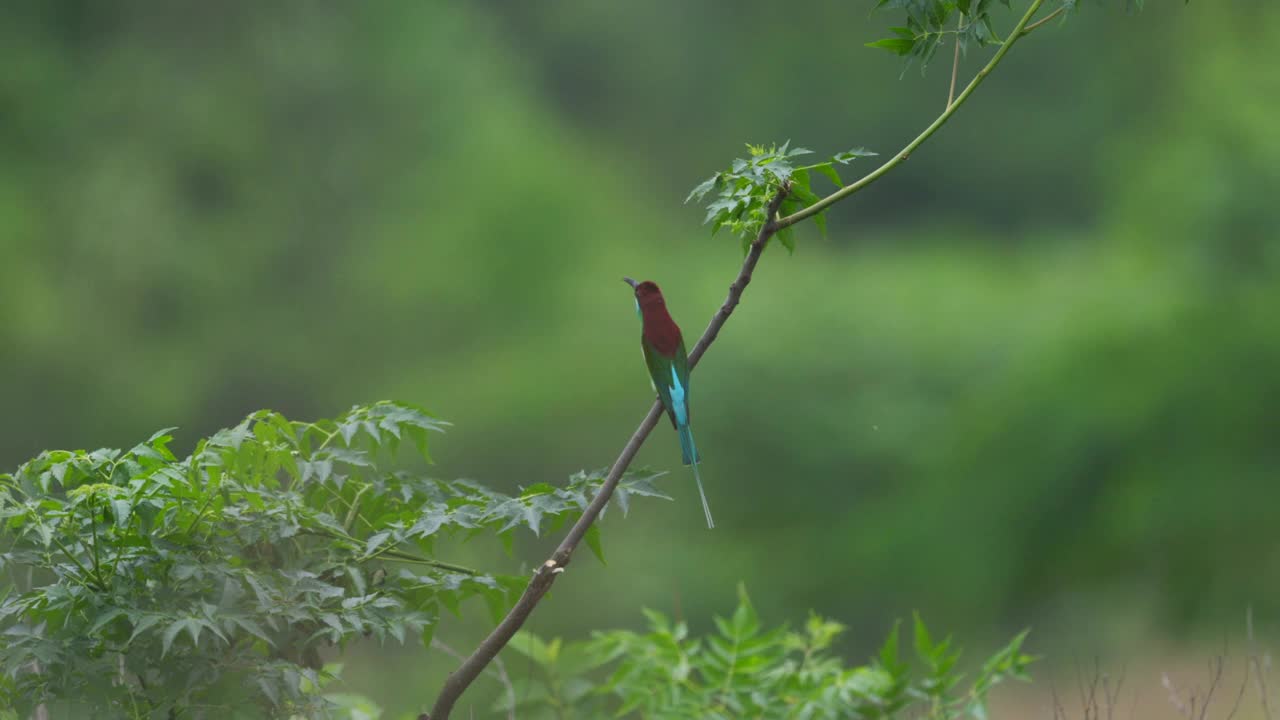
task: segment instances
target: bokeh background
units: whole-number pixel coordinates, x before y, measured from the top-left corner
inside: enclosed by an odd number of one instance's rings
[[[437,472],[510,489],[609,464],[650,403],[625,274],[659,280],[687,336],[698,334],[722,299],[741,259],[735,239],[709,236],[698,208],[681,204],[690,187],[744,152],[743,144],[790,140],[829,155],[856,145],[891,154],[943,109],[948,78],[947,50],[925,76],[865,44],[889,23],[867,1],[807,3],[417,1],[372,3],[12,0],[0,25],[0,466],[11,468],[47,447],[127,447],[161,427],[178,425],[181,447],[264,406],[301,418],[333,416],[353,404],[391,397],[423,404],[456,426],[436,443]],[[1043,28],[1018,47],[952,122],[901,168],[831,213],[829,238],[804,225],[795,256],[770,248],[741,307],[695,374],[695,425],[718,529],[708,532],[673,435],[663,426],[641,453],[640,463],[676,471],[664,483],[677,502],[653,501],[604,521],[607,566],[582,556],[533,620],[538,634],[584,638],[593,627],[640,626],[642,605],[685,616],[698,628],[731,606],[740,580],[770,622],[801,621],[810,608],[851,626],[845,651],[858,658],[913,608],[977,651],[1028,625],[1049,675],[1083,657],[1146,669],[1147,696],[1159,697],[1158,673],[1241,631],[1251,605],[1261,633],[1280,623],[1280,139],[1279,8],[1257,0],[1228,3],[1150,3],[1142,15],[1091,3],[1065,26]],[[417,649],[357,648],[348,659],[349,685],[400,713],[428,702],[452,659]],[[514,557],[457,548],[508,573],[540,557],[552,540],[527,538]],[[440,636],[465,649],[486,627],[457,621]],[[483,717],[491,687],[476,687],[475,711]]]

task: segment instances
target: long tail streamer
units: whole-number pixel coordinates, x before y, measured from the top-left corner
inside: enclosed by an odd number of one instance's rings
[[[681,444],[684,462],[692,467],[695,476],[695,480],[700,496],[708,528],[715,528],[714,523],[701,481],[698,466],[700,458],[693,440],[691,429],[686,425],[678,429],[678,433]]]

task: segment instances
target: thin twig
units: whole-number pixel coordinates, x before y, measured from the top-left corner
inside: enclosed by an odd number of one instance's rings
[[[497,626],[447,679],[428,717],[433,720],[446,720],[459,697],[520,628],[569,562],[573,553],[612,495],[623,474],[661,417],[662,404],[655,400],[643,421],[624,447],[594,498],[549,559],[537,569],[521,597]],[[694,368],[738,304],[766,245],[779,228],[775,221],[778,209],[789,190],[784,187],[774,197],[768,206],[767,217],[749,251],[738,276],[730,286],[728,296],[689,355],[690,369]]]
[[[1261,659],[1256,650],[1252,606],[1247,608],[1246,619],[1246,628],[1249,647],[1249,660],[1254,666],[1254,675],[1261,706],[1265,720],[1273,720],[1269,705],[1269,694],[1266,683],[1265,673]]]
[[[1109,677],[1104,677],[1103,684],[1103,690],[1106,701],[1106,712],[1107,720],[1114,720],[1114,710],[1117,704],[1121,690],[1124,684],[1128,666],[1122,665],[1119,677],[1115,681],[1114,686],[1109,685]]]
[[[975,76],[965,88],[939,117],[906,146],[878,168],[859,180],[833,193],[805,208],[781,219],[776,223],[779,230],[816,215],[835,203],[859,191],[874,182],[904,161],[939,129],[943,126],[999,63],[1023,34],[1030,21],[1042,4],[1044,0],[1034,0],[1008,37],[991,59]]]
[[[1080,672],[1079,664],[1077,660],[1077,679],[1082,700],[1084,706],[1085,720],[1100,720],[1097,699],[1097,691],[1099,683],[1102,678],[1099,659],[1095,655],[1093,673],[1089,682],[1086,684]]]
[[[1211,681],[1208,689],[1203,699],[1203,702],[1196,720],[1206,720],[1208,708],[1219,685],[1223,675],[1225,664],[1225,649],[1223,654],[1211,659],[1208,664]]]
[[[1244,665],[1245,674],[1231,710],[1224,720],[1233,720],[1240,708],[1248,687],[1250,674],[1250,664],[1247,656]]]
[[[1056,685],[1051,676],[1050,681],[1050,694],[1053,710],[1053,720],[1068,720],[1065,710],[1056,691]]]
[[[1036,29],[1046,24],[1065,12],[1068,6],[1064,5],[1040,20],[1030,24],[1022,30],[1020,36],[1024,36],[1030,33]]]
[[[79,560],[56,536],[51,536],[52,541],[77,567],[88,580],[83,579],[72,575],[67,575],[82,586],[87,588],[94,589],[104,592],[108,591],[107,587],[101,584],[94,574],[85,566]]]
[[[389,547],[385,550],[381,550],[372,555],[361,557],[361,562],[376,558],[383,558],[400,562],[423,565],[461,574],[476,576],[482,573],[478,570],[457,564],[421,557],[412,553],[400,550],[394,547]],[[327,529],[301,529],[301,534],[317,536],[341,540],[360,546],[364,546],[365,542],[348,534],[325,528]]]
[[[1210,681],[1207,690],[1203,692],[1199,685],[1193,686],[1186,692],[1186,700],[1182,700],[1182,692],[1166,673],[1162,673],[1162,683],[1169,694],[1169,700],[1178,713],[1188,720],[1206,720],[1209,707],[1222,679],[1225,667],[1225,648],[1224,653],[1213,657],[1208,662],[1208,672]]]
[[[963,25],[964,13],[959,11],[958,16],[953,63],[951,74],[950,84],[946,108],[950,108],[954,101],[956,87],[961,55],[961,38],[959,32]]]

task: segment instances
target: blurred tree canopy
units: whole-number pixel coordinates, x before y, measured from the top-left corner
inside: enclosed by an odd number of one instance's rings
[[[0,460],[10,468],[46,447],[128,446],[162,425],[181,425],[177,446],[262,406],[315,416],[387,396],[419,402],[456,424],[437,456],[439,474],[522,485],[609,463],[648,400],[624,274],[659,280],[687,334],[698,331],[720,301],[738,259],[733,239],[707,239],[698,209],[679,205],[690,188],[750,142],[795,141],[829,154],[856,144],[891,153],[942,109],[948,77],[939,63],[924,77],[862,44],[879,36],[867,2],[792,7],[753,0],[726,6],[678,3],[391,2],[362,4],[43,1],[10,3],[0,30],[0,400]],[[1279,140],[1280,86],[1271,51],[1280,41],[1280,10],[1263,2],[1150,6],[1141,18],[1087,6],[1064,27],[1039,32],[904,169],[831,214],[829,241],[805,226],[796,256],[770,250],[735,322],[699,369],[696,394],[704,476],[724,528],[705,534],[691,482],[665,486],[682,501],[618,524],[608,566],[573,570],[596,580],[548,607],[546,634],[586,622],[630,623],[640,603],[705,617],[739,578],[751,583],[762,614],[776,618],[808,606],[858,625],[918,608],[940,626],[1004,631],[1032,621],[1060,629],[1101,613],[1181,633],[1237,617],[1247,603],[1280,614],[1273,512],[1280,499],[1280,272]],[[674,438],[662,436],[640,458],[658,468],[676,466]],[[751,582],[767,566],[774,585]]]

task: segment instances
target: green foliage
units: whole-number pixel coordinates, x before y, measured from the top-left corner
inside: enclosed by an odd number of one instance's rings
[[[689,13],[676,28],[657,5],[604,3],[565,14],[510,4],[326,5],[284,20],[300,53],[245,53],[237,42],[157,43],[203,18],[176,5],[163,18],[145,4],[117,4],[108,23],[85,3],[28,3],[0,27],[21,74],[8,85],[0,209],[12,240],[0,264],[5,414],[2,471],[51,443],[126,445],[163,423],[211,430],[266,402],[301,408],[305,418],[381,387],[467,411],[467,433],[500,440],[528,477],[571,466],[582,447],[606,448],[635,410],[616,399],[635,389],[633,338],[610,341],[616,310],[614,267],[660,267],[691,294],[683,307],[720,300],[725,268],[636,190],[699,177],[723,140],[793,123],[797,107],[822,107],[806,118],[805,145],[837,149],[856,123],[861,141],[900,137],[938,97],[912,99],[878,70],[881,53],[851,52],[846,41],[874,3],[815,3],[802,23],[778,3],[746,2],[728,24],[719,13]],[[1053,40],[1052,60],[1027,69],[1038,81],[989,83],[962,112],[975,141],[933,143],[857,208],[862,225],[754,288],[777,294],[742,317],[783,332],[733,332],[722,337],[736,357],[706,376],[700,434],[737,490],[719,501],[755,528],[733,542],[742,553],[804,556],[818,542],[851,549],[835,571],[789,562],[767,592],[852,604],[848,618],[901,602],[900,580],[923,577],[912,602],[937,605],[975,634],[1004,610],[1044,609],[1067,592],[1110,621],[1121,605],[1100,586],[1153,602],[1148,621],[1165,630],[1237,616],[1241,597],[1280,599],[1276,576],[1220,557],[1274,550],[1267,512],[1278,500],[1273,424],[1280,294],[1242,292],[1238,272],[1276,289],[1275,99],[1268,55],[1280,24],[1274,4],[1237,3],[1188,21]],[[715,591],[727,549],[691,523],[662,529],[686,548],[668,567],[690,606]],[[538,609],[539,622],[564,624],[590,604],[604,618],[628,611],[604,583]],[[239,37],[270,37],[282,21],[278,5],[225,4],[218,27]],[[750,28],[768,28],[770,53],[739,53]],[[461,449],[458,460],[492,470],[489,442]],[[662,36],[664,53],[616,52],[637,37]],[[296,133],[298,108],[319,108],[329,120]],[[413,238],[466,237],[465,254]],[[1017,152],[994,152],[982,135],[1017,139]],[[564,67],[588,69],[572,92],[561,84]],[[386,675],[396,659],[379,655],[363,671]],[[547,392],[557,392],[559,422],[546,423]],[[576,362],[587,343],[600,343],[597,363]],[[1125,245],[1150,244],[1151,255],[1134,259]],[[761,387],[778,411],[760,416]],[[805,477],[777,497],[779,478]],[[1198,319],[1174,311],[1184,304],[1205,310]],[[329,333],[311,332],[320,310]],[[1179,562],[1151,564],[1174,548]],[[1185,275],[1161,260],[1186,259]],[[1180,47],[1182,62],[1159,62]]]
[[[719,172],[693,189],[685,200],[702,202],[711,194],[713,198],[707,205],[707,213],[704,223],[711,223],[713,235],[723,227],[740,236],[744,254],[767,219],[768,204],[784,188],[787,194],[779,208],[779,215],[785,216],[818,202],[820,198],[811,189],[811,173],[816,172],[826,177],[837,187],[844,187],[836,165],[847,165],[855,159],[877,154],[862,148],[857,148],[837,154],[825,162],[798,167],[793,164],[794,158],[813,153],[807,148],[790,148],[790,140],[780,147],[747,145],[750,156],[734,160],[729,170]],[[794,252],[795,242],[792,226],[778,232],[779,241],[790,251]],[[824,213],[818,213],[814,219],[820,231],[825,235],[826,227]]]
[[[968,684],[956,667],[961,653],[946,639],[936,643],[920,617],[914,617],[914,659],[901,659],[898,625],[891,631],[877,656],[865,665],[850,666],[829,651],[833,643],[847,628],[840,624],[811,614],[800,631],[763,627],[745,591],[740,586],[738,605],[730,617],[714,617],[716,632],[702,638],[691,638],[686,624],[647,609],[648,633],[619,630],[598,633],[588,642],[545,641],[523,632],[508,647],[527,657],[538,671],[519,681],[514,691],[521,718],[598,717],[639,717],[733,719],[750,718],[791,718],[802,720],[911,717],[984,719],[989,691],[1005,679],[1028,679],[1026,669],[1035,659],[1020,650],[1027,633],[1020,634],[985,661]],[[500,697],[496,708],[508,711],[511,700]]]
[[[994,28],[991,15],[996,0],[879,0],[876,9],[899,10],[905,12],[905,25],[890,28],[891,36],[867,43],[868,47],[883,49],[906,58],[908,66],[913,62],[920,62],[922,73],[946,38],[953,36],[963,54],[971,48],[1002,44],[1002,40]],[[1056,12],[1066,15],[1076,10],[1078,0],[1060,0]],[[1125,12],[1142,11],[1143,0],[1125,0]],[[1011,0],[997,0],[1008,8],[1012,7]],[[952,23],[952,16],[958,16],[958,20]]]
[[[900,10],[905,11],[906,25],[891,28],[893,36],[868,43],[868,47],[881,48],[907,58],[908,64],[918,60],[923,71],[947,36],[954,36],[964,53],[972,46],[979,47],[998,44],[1002,41],[992,25],[991,13],[995,0],[878,0],[877,9]],[[951,18],[958,12],[961,16],[953,28]],[[1000,0],[1007,8],[1011,0]]]
[[[456,614],[468,598],[482,598],[495,618],[505,612],[526,583],[525,577],[484,573],[434,558],[434,543],[443,536],[496,535],[508,543],[519,526],[535,532],[580,515],[602,480],[600,473],[579,473],[564,487],[534,484],[516,497],[494,492],[470,481],[443,481],[389,467],[401,445],[412,445],[420,459],[429,461],[429,436],[447,424],[408,404],[382,402],[354,409],[334,420],[296,422],[270,411],[256,412],[237,425],[198,442],[190,456],[180,460],[169,450],[170,431],[160,431],[130,450],[48,451],[0,478],[0,565],[13,585],[0,604],[0,706],[14,706],[25,716],[38,703],[70,703],[77,714],[96,717],[272,717],[288,715],[352,717],[354,711],[322,690],[333,677],[320,660],[320,652],[362,637],[429,644],[443,607]],[[626,477],[617,496],[624,510],[629,496],[658,496],[650,474]]]

